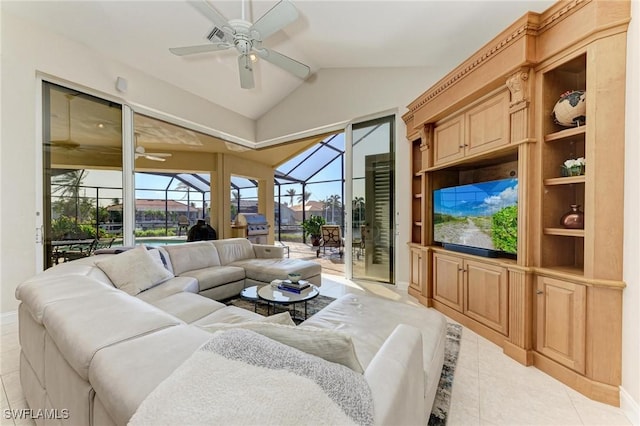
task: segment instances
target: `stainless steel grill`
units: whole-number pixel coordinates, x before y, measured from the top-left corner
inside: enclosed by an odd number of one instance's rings
[[[241,213],[236,216],[235,226],[239,228],[245,228],[245,237],[255,244],[266,244],[270,225],[268,223],[264,215],[257,213]]]

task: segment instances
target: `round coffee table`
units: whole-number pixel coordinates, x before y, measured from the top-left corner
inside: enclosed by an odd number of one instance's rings
[[[284,306],[293,305],[293,313],[292,318],[300,320],[305,320],[307,317],[307,302],[315,298],[319,295],[319,290],[316,286],[312,285],[299,293],[278,289],[278,280],[268,285],[266,285],[258,289],[258,295],[259,299],[266,301],[268,306],[267,313],[269,315],[271,305],[273,304],[275,310],[275,305],[280,305]],[[304,318],[295,318],[295,304],[304,302]]]
[[[258,293],[257,295],[258,290],[258,286],[254,285],[243,289],[240,294],[240,298],[254,303],[254,312],[257,312],[257,303],[259,300]]]

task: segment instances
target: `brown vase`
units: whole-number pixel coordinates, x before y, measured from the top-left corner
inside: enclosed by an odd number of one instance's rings
[[[561,224],[564,228],[571,229],[584,229],[584,213],[580,210],[580,206],[576,204],[570,205],[571,210],[562,216],[561,220]]]

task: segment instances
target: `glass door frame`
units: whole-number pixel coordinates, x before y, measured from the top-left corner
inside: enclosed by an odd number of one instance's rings
[[[48,124],[48,120],[45,120],[44,100],[45,82],[60,86],[120,105],[122,112],[122,147],[123,159],[122,170],[123,202],[124,206],[123,217],[123,246],[130,246],[134,244],[135,217],[134,146],[133,109],[124,100],[42,73],[38,73],[36,77],[36,100],[35,135],[36,153],[35,160],[36,164],[35,215],[35,236],[36,252],[35,261],[36,271],[42,271],[45,267],[45,244],[44,233],[45,225],[44,220],[49,216],[44,214],[45,205],[44,198],[45,191],[44,184],[44,168],[46,159],[44,158],[45,128]]]
[[[367,122],[381,119],[392,116],[394,119],[392,126],[392,136],[394,139],[394,146],[397,148],[398,123],[401,119],[398,109],[390,109],[370,115],[357,118],[350,121],[345,128],[345,175],[344,179],[345,191],[345,216],[344,220],[345,234],[345,252],[344,256],[345,276],[349,280],[353,279],[353,232],[352,227],[353,205],[351,201],[353,198],[353,163],[354,159],[353,150],[353,127]],[[399,250],[397,249],[399,230],[398,217],[399,217],[396,186],[398,181],[397,176],[398,171],[396,166],[394,173],[394,186],[393,190],[394,196],[394,253],[392,261],[394,266],[393,271],[393,284],[387,283],[387,284],[398,286],[397,276],[398,254]],[[391,155],[396,155],[397,149]]]

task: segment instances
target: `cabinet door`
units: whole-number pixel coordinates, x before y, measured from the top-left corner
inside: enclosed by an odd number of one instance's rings
[[[433,297],[438,301],[450,307],[462,312],[463,294],[463,261],[457,257],[434,252],[433,265]]]
[[[410,261],[411,267],[410,286],[418,291],[422,291],[422,286],[424,274],[424,264],[423,253],[421,249],[412,247],[411,250],[411,257]]]
[[[509,143],[509,130],[508,93],[506,92],[489,99],[466,113],[466,128],[465,155],[472,155],[502,146]]]
[[[506,269],[495,265],[489,265],[474,261],[468,260],[463,263],[466,277],[465,282],[464,313],[470,317],[505,335],[508,335],[508,277]]]
[[[462,158],[464,155],[464,116],[462,115],[444,123],[437,125],[434,130],[434,165],[437,165],[449,162]]]
[[[536,350],[554,360],[580,373],[585,373],[585,344],[586,300],[586,288],[580,285],[547,277],[538,277],[536,294],[537,314]]]

